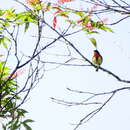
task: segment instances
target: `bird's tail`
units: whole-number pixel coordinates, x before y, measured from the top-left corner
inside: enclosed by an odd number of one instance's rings
[[[99,69],[99,66],[97,66],[96,71],[97,73]]]
[[[96,73],[99,69],[100,68],[96,68]]]

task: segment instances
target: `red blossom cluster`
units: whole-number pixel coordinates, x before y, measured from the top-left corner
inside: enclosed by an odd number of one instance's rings
[[[98,3],[95,4],[90,8],[88,17],[86,18],[90,20],[84,25],[83,20],[79,20],[78,19],[77,24],[79,24],[85,27],[90,31],[94,31],[92,30],[96,29],[96,27],[92,25],[92,12],[99,6],[101,5]],[[108,18],[105,18],[101,19],[102,20],[98,22],[106,23],[108,20]]]
[[[96,28],[94,27],[93,27],[90,21],[86,24],[86,28],[90,31],[94,30]]]
[[[54,6],[55,7],[51,7],[57,11],[54,13],[53,24],[54,30],[56,28],[57,22],[57,16],[68,17],[68,15],[61,12],[65,12],[63,10],[58,7]]]
[[[84,26],[90,31],[94,30],[95,29],[97,28],[93,26],[92,23],[91,18],[90,21],[85,25]],[[99,22],[106,23],[108,20],[108,18],[104,18]],[[81,24],[82,26],[82,20],[80,20],[76,22],[78,23],[76,24]]]

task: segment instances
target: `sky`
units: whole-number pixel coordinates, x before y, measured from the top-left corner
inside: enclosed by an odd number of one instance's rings
[[[52,97],[68,101],[81,101],[86,99],[88,95],[84,94],[79,94],[68,91],[66,88],[77,90],[93,92],[97,93],[110,91],[118,88],[125,87],[129,87],[129,84],[121,83],[108,74],[99,70],[99,72],[95,72],[95,69],[91,67],[74,67],[62,66],[56,69],[52,69],[56,66],[47,65],[46,71],[43,78],[40,82],[35,89],[33,89],[27,101],[23,106],[25,108],[29,111],[28,117],[36,121],[31,124],[33,130],[72,130],[77,122],[81,119],[89,112],[93,109],[93,106],[75,106],[69,107],[55,103],[49,98]],[[124,79],[129,79],[130,75],[130,68],[129,70],[130,62],[130,45],[129,43],[130,39],[129,35],[130,35],[129,27],[130,19],[128,19],[112,27],[114,33],[107,32],[103,32],[99,35],[95,36],[98,42],[98,47],[103,57],[103,62],[102,67],[110,70]],[[130,98],[130,93],[127,89],[126,91],[122,91],[116,94],[112,100],[106,105],[102,111],[98,113],[95,117],[88,122],[80,126],[78,130],[123,130],[121,129],[130,130],[130,125],[129,123],[130,119],[130,112],[129,114],[130,106],[129,100]],[[81,35],[77,35],[70,39],[72,43],[73,42],[79,47],[83,54],[91,60],[92,55],[92,51],[95,49],[92,45],[87,39],[85,34],[83,32]],[[22,40],[23,44],[22,46],[26,54],[31,50],[30,44],[34,42],[32,38],[29,38],[31,34],[27,34],[26,38],[26,42]],[[21,6],[10,0],[6,0],[1,2],[0,8],[5,8],[16,7],[21,10]],[[65,51],[64,46],[60,45],[59,47],[57,44],[58,49],[56,48],[52,51],[51,47],[46,53],[53,53],[53,51],[57,51],[58,54],[63,54]],[[110,16],[108,22],[110,22],[116,18],[113,16]],[[46,57],[45,55],[45,59],[52,60],[53,56]],[[62,60],[62,57],[58,57],[58,59]],[[75,53],[72,55],[77,56]],[[100,100],[98,101],[102,100],[102,96]]]

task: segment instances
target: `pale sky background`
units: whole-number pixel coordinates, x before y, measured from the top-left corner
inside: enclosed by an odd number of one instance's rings
[[[26,108],[29,112],[28,117],[36,121],[31,124],[33,130],[73,130],[74,126],[70,124],[78,123],[78,121],[84,117],[87,113],[91,111],[92,107],[90,106],[78,106],[68,107],[57,104],[51,101],[50,97],[53,97],[70,101],[81,101],[86,99],[87,95],[83,94],[78,94],[70,92],[65,88],[69,88],[68,87],[72,89],[93,92],[97,93],[98,92],[103,92],[110,91],[114,89],[122,87],[129,86],[129,84],[124,84],[119,82],[111,76],[101,71],[97,73],[94,68],[90,67],[72,67],[62,66],[60,68],[45,72],[45,75],[38,85],[31,93],[28,101],[24,104],[24,108]],[[103,57],[103,62],[102,66],[107,69],[110,70],[121,77],[121,78],[130,80],[130,68],[129,70],[130,62],[130,33],[129,28],[130,24],[130,19],[128,19],[112,27],[114,33],[106,33],[102,31],[100,35],[95,36],[98,42],[98,47]],[[112,100],[106,105],[102,111],[97,114],[94,118],[84,125],[80,126],[78,130],[130,130],[130,101],[129,103],[130,97],[130,91],[123,91],[116,94]],[[86,40],[86,36],[84,33],[81,35],[77,35],[70,39],[72,42],[76,42],[76,45],[79,46],[82,52],[87,58],[91,59],[92,55],[92,52],[94,48],[90,42]],[[12,2],[12,0],[6,0],[1,2],[0,8],[5,8],[16,7],[15,2]],[[32,41],[27,37],[31,36],[28,33],[26,37],[27,39],[26,43],[24,40],[22,47],[26,50],[24,51],[28,53],[28,50],[30,50],[30,45]],[[111,16],[109,19],[110,23],[115,17]],[[21,10],[21,6],[17,4],[17,8]],[[48,69],[55,67],[49,65]],[[62,50],[57,52],[61,55]]]

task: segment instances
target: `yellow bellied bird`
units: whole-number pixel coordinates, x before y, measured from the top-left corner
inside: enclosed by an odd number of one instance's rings
[[[93,64],[97,66],[96,71],[98,71],[100,65],[102,64],[103,60],[102,56],[101,55],[98,50],[94,50],[94,53],[92,59]]]

